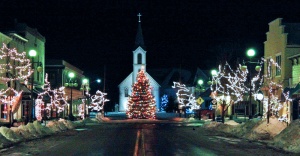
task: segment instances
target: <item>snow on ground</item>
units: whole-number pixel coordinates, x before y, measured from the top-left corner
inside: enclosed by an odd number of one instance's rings
[[[288,127],[286,123],[278,121],[278,119],[274,117],[271,117],[268,124],[266,119],[261,120],[259,119],[255,119],[249,120],[240,124],[238,124],[232,120],[227,120],[224,124],[217,122],[210,122],[204,125],[205,128],[216,131],[221,132],[235,136],[240,138],[244,138],[249,140],[262,141],[266,142],[270,146],[276,147],[287,151],[296,153],[300,153],[300,120],[294,120]]]
[[[284,150],[293,152],[300,153],[300,119],[296,119],[298,120],[294,120],[289,126],[276,136],[275,135],[274,140],[272,144],[272,145],[283,148]]]
[[[54,120],[47,123],[46,126],[42,125],[40,122],[36,121],[32,122],[34,123],[29,123],[26,125],[21,125],[18,127],[13,127],[9,128],[2,126],[0,128],[0,149],[5,148],[16,143],[23,141],[30,140],[47,136],[64,131],[69,130],[67,129],[72,129],[81,124],[77,124],[67,120],[61,119],[57,121]]]

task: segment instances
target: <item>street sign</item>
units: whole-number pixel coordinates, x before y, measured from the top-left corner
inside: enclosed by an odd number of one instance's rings
[[[213,99],[212,102],[214,105],[218,102],[217,101],[216,99]]]
[[[204,101],[200,96],[197,100],[198,105],[201,105]]]

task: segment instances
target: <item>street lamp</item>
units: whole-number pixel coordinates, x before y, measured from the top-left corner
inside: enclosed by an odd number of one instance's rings
[[[85,78],[85,79],[82,80],[82,87],[81,88],[83,92],[83,95],[86,97],[87,101],[88,102],[84,103],[84,118],[87,116],[86,111],[86,105],[89,104],[89,97],[90,99],[89,92],[90,88],[89,87],[89,80]]]
[[[34,105],[33,91],[34,81],[34,73],[32,73],[31,78],[31,104],[27,113],[27,119],[31,122],[33,121],[32,118],[34,115],[34,111],[32,110]],[[34,58],[37,54],[36,50],[31,50],[29,51],[29,55],[31,58],[31,67],[33,71],[34,68],[34,64],[36,63],[41,64],[41,62],[35,62],[34,63]],[[38,72],[41,72],[42,71],[42,67],[40,65],[37,69]]]
[[[212,103],[213,103],[212,107],[213,111],[213,121],[215,121],[216,108],[217,104],[216,100],[217,99],[213,98]],[[217,70],[213,69],[212,71],[211,69],[211,75],[213,76],[217,76],[218,73]],[[210,85],[214,84],[217,82],[208,81],[207,84]]]
[[[70,88],[71,94],[70,92],[71,100],[69,110],[69,120],[74,121],[74,117],[72,111],[72,101],[73,103],[72,94],[72,89],[73,87],[77,87],[78,85],[75,79],[74,81],[73,79],[75,76],[76,75],[72,72],[71,71],[68,75],[69,79],[70,78],[68,83],[65,83],[65,86]]]
[[[89,91],[91,90],[90,85],[96,82],[96,83],[100,84],[101,83],[101,79],[97,79],[91,82],[89,82],[89,80],[85,78],[85,79],[82,80],[82,84],[81,89],[83,91],[83,95],[86,97],[87,101],[84,106],[84,117],[86,117],[87,116],[86,109],[87,108],[86,105],[89,105],[89,101],[90,97]],[[89,112],[88,110],[88,114],[89,116]]]
[[[199,90],[198,88],[199,92],[199,98],[197,100],[198,105],[199,103],[199,108],[198,112],[199,120],[201,120],[201,105],[203,101],[201,97],[200,98],[201,92],[204,92],[205,90],[206,89],[202,88],[202,86],[204,82],[202,79],[199,79],[197,82],[199,86]]]
[[[249,96],[249,119],[253,118],[252,117],[252,100],[251,102],[252,98],[251,100],[252,96],[252,92],[251,77],[251,70],[249,70],[249,81],[250,85]],[[255,56],[255,52],[256,53],[254,49],[250,48],[252,49],[248,49],[247,51],[247,55],[250,59],[250,61],[248,61],[250,67],[251,65],[251,58]]]

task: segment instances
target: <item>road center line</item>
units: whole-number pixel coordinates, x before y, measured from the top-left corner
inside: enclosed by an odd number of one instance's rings
[[[137,133],[136,142],[135,143],[134,156],[138,156],[139,144],[140,134],[140,130],[138,130]]]

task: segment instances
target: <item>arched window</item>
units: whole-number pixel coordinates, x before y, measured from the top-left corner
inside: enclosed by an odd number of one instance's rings
[[[125,90],[125,97],[128,97],[128,88],[125,88],[124,92]]]
[[[142,64],[142,54],[140,52],[137,56],[138,64]]]

